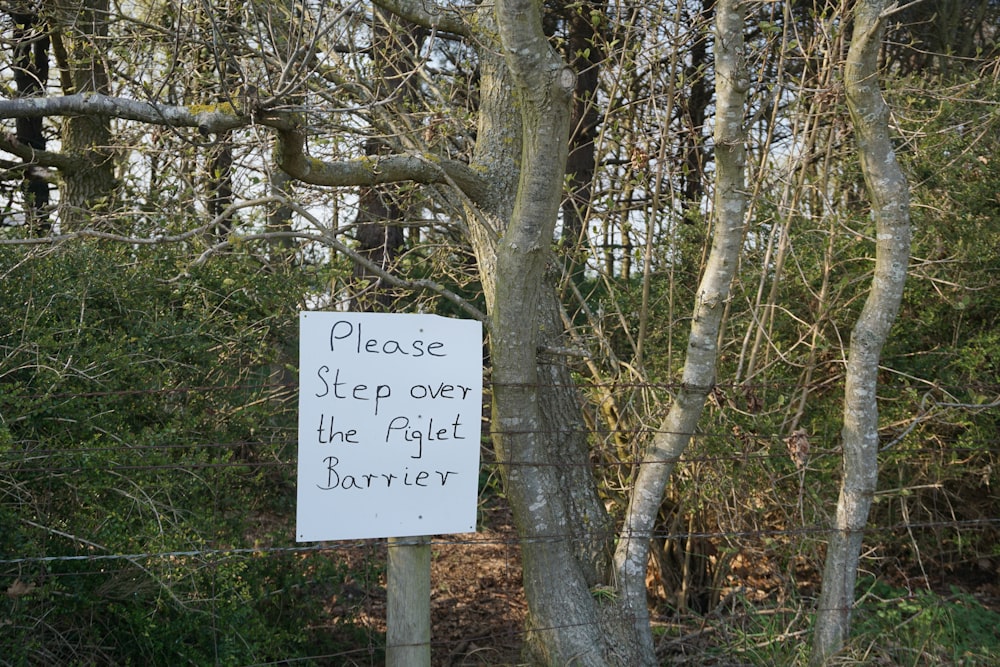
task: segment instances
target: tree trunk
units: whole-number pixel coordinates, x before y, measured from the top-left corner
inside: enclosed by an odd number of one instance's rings
[[[872,286],[860,316],[852,332],[846,376],[843,431],[844,469],[834,528],[830,536],[816,621],[811,665],[821,665],[842,648],[849,633],[857,571],[864,530],[878,478],[878,414],[876,396],[878,367],[882,347],[898,312],[908,265],[910,238],[908,183],[896,160],[888,129],[889,110],[880,93],[877,75],[878,56],[884,29],[882,14],[888,4],[883,0],[859,0],[854,13],[854,29],[845,67],[845,88],[863,171],[877,230],[875,273]]]
[[[683,382],[668,413],[644,455],[615,555],[615,568],[626,607],[645,636],[642,643],[649,648],[643,662],[655,664],[647,608],[645,578],[649,554],[649,544],[669,476],[695,431],[708,394],[715,384],[718,333],[739,258],[746,207],[745,174],[745,136],[743,124],[749,80],[744,58],[744,16],[737,0],[720,0],[716,5],[715,28],[716,103],[715,136],[716,185],[713,212],[713,244],[697,294],[683,373]]]
[[[415,67],[414,54],[418,52],[425,38],[424,29],[397,16],[377,9],[373,12],[372,29],[373,46],[371,50],[376,77],[375,94],[380,103],[385,101],[387,113],[396,116],[403,116],[408,113],[405,101],[411,91],[405,84],[408,76]],[[385,271],[390,270],[404,244],[403,229],[399,224],[404,218],[405,212],[398,203],[399,186],[381,185],[362,189],[359,197],[355,236],[360,254]],[[389,310],[395,298],[363,264],[354,263],[351,291],[351,308],[357,310]],[[372,137],[365,142],[365,153],[369,156],[376,156],[392,152],[392,147],[383,139]],[[382,123],[376,123],[374,129],[375,135],[392,137],[393,129]]]
[[[205,16],[205,32],[212,35],[213,45],[210,55],[210,69],[215,91],[211,97],[217,105],[229,104],[239,107],[243,106],[241,89],[244,84],[236,56],[242,20],[242,3],[232,0],[214,3],[206,8],[210,15]],[[207,157],[206,200],[207,212],[211,219],[217,219],[234,203],[233,178],[234,152],[232,131],[226,131],[216,135]],[[233,225],[232,219],[223,219],[210,231],[210,242],[218,243],[227,240]]]
[[[600,63],[604,58],[597,26],[602,24],[594,19],[592,11],[603,17],[602,6],[590,0],[581,3],[563,2],[558,9],[566,22],[567,37],[566,56],[577,73],[566,170],[568,193],[562,205],[562,228],[560,241],[566,254],[566,272],[571,279],[579,283],[583,278],[583,266],[586,250],[580,247],[585,237],[588,214],[592,198],[592,183],[595,171],[595,140],[600,119],[597,109],[597,96]]]
[[[706,72],[709,68],[708,34],[696,39],[691,46],[690,61],[685,69],[685,77],[690,83],[686,96],[681,100],[682,128],[682,138],[681,156],[684,161],[681,170],[681,191],[683,195],[685,223],[693,223],[699,220],[704,190],[706,152],[704,146],[704,127],[712,97]],[[692,25],[697,26],[708,21],[713,9],[713,0],[702,0],[701,6],[692,19]]]
[[[63,170],[59,199],[59,219],[63,232],[94,224],[98,213],[110,209],[116,183],[111,150],[111,133],[109,117],[97,114],[71,115],[64,120],[61,136],[63,152],[81,160],[81,167]],[[108,78],[104,60],[108,55],[104,45],[107,37],[108,0],[84,0],[80,3],[56,3],[53,13],[55,32],[53,44],[65,94],[98,93],[106,95],[109,91]]]
[[[14,76],[19,97],[32,97],[44,94],[49,72],[49,38],[45,27],[39,20],[37,11],[27,10],[22,13],[12,11],[10,14],[15,26],[13,33]],[[48,220],[49,190],[48,180],[40,167],[33,166],[26,161],[22,185],[25,201],[26,224],[43,234],[48,233],[50,225]],[[46,150],[46,140],[43,130],[43,117],[30,118],[18,118],[16,122],[16,137],[19,143],[37,150]]]
[[[645,557],[640,558],[629,596],[620,595],[621,580],[611,566],[613,533],[592,473],[580,397],[565,357],[559,353],[564,334],[557,295],[547,279],[563,185],[576,76],[551,48],[542,29],[539,3],[532,0],[501,0],[494,5],[481,5],[468,23],[457,21],[443,9],[403,0],[378,0],[379,6],[427,27],[447,26],[452,33],[468,35],[479,50],[480,106],[475,151],[468,173],[452,164],[443,172],[436,162],[384,158],[376,171],[356,160],[328,166],[303,155],[304,135],[294,127],[278,127],[278,153],[282,166],[297,178],[319,185],[375,184],[407,179],[437,183],[444,172],[450,185],[461,185],[469,232],[487,304],[493,391],[492,435],[521,542],[524,583],[529,609],[526,657],[533,665],[656,665],[656,659],[645,604]],[[720,58],[730,75],[724,78],[716,142],[721,164],[716,206],[719,234],[696,310],[696,332],[691,342],[693,372],[686,376],[690,391],[678,403],[702,405],[715,369],[702,380],[705,354],[714,355],[717,331],[739,249],[744,212],[742,121],[747,81],[741,68],[742,18],[730,2],[722,4]],[[655,495],[653,517],[662,493],[662,483]]]
[[[562,179],[551,177],[564,172],[576,77],[548,47],[535,3],[519,0],[497,4],[497,17],[506,63],[483,48],[481,114],[476,153],[477,166],[487,169],[495,189],[494,207],[485,214],[473,212],[471,230],[490,313],[490,349],[493,368],[493,437],[522,542],[525,588],[529,604],[529,659],[538,664],[608,665],[610,643],[601,631],[601,613],[589,588],[605,576],[594,553],[598,540],[607,538],[607,516],[597,497],[583,433],[577,391],[562,357],[539,359],[539,347],[557,345],[562,333],[554,289],[545,279],[562,191]]]

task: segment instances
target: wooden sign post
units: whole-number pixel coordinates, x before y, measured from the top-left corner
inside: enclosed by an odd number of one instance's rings
[[[430,537],[421,536],[408,538],[390,538],[388,548],[387,583],[387,610],[386,663],[389,667],[429,667],[431,658],[430,597],[430,574],[431,556]]]
[[[419,314],[300,312],[300,378],[297,515],[297,541],[408,537],[474,531],[476,522],[482,389],[482,330],[479,322]],[[388,657],[390,665],[429,665],[429,539],[411,539],[390,541],[388,588]],[[426,620],[413,621],[403,611],[426,608]]]

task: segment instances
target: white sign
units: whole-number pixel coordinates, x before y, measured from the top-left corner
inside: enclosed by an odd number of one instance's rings
[[[451,319],[433,315],[319,312],[301,312],[300,317],[300,373],[298,447],[297,541],[312,541],[429,535],[474,531],[476,522],[482,400],[482,327],[477,321]]]

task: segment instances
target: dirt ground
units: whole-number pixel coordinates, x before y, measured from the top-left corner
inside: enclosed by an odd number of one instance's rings
[[[476,533],[444,536],[433,540],[431,561],[431,608],[432,664],[441,667],[464,665],[515,665],[519,663],[526,610],[520,564],[520,552],[508,511],[501,507],[489,511],[485,527]],[[384,567],[386,548],[383,540],[362,549],[345,550],[342,555],[352,571],[377,570],[377,580],[349,582],[341,591],[330,597],[330,614],[332,618],[351,618],[353,623],[365,627],[372,637],[384,636],[386,613]],[[360,651],[358,656],[348,656],[332,664],[364,665],[381,663]]]
[[[480,533],[435,538],[432,548],[431,600],[432,630],[432,664],[436,667],[451,667],[461,665],[519,665],[526,611],[519,552],[509,510],[500,504],[488,510]],[[343,555],[352,569],[372,571],[371,581],[352,581],[330,598],[330,616],[348,619],[368,632],[369,650],[335,659],[329,664],[346,665],[382,664],[376,654],[385,632],[386,604],[384,565],[386,549],[384,541],[359,549],[346,550]],[[801,563],[783,572],[762,550],[737,554],[729,564],[725,585],[748,602],[763,605],[758,613],[800,615],[801,598],[811,598],[818,594],[818,573]],[[726,591],[713,611],[704,615],[672,616],[666,604],[652,610],[652,618],[661,638],[658,651],[671,664],[724,665],[719,662],[707,662],[704,649],[719,641],[719,628],[727,625],[720,619],[737,610],[726,607]],[[985,606],[1000,612],[1000,580],[996,569],[1000,564],[991,562],[962,569],[934,568],[934,581],[889,566],[881,575],[889,584],[902,588],[928,588],[946,594],[954,585],[972,594]],[[807,641],[801,631],[789,634],[788,640]],[[738,614],[730,619],[735,626],[741,624]]]

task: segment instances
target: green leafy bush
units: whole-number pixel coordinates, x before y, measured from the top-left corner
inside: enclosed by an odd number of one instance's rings
[[[296,313],[312,286],[308,273],[262,263],[248,255],[225,255],[180,277],[186,259],[182,248],[143,250],[121,245],[82,243],[36,252],[0,247],[0,560],[0,586],[9,593],[0,599],[2,664],[244,664],[312,653],[327,641],[308,631],[308,619],[322,615],[325,601],[316,586],[336,586],[345,576],[343,565],[320,556],[304,559],[281,554],[264,558],[228,553],[232,548],[290,542],[295,415],[287,369],[295,367]]]

